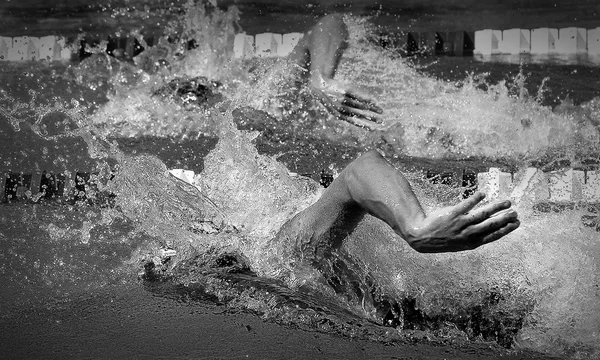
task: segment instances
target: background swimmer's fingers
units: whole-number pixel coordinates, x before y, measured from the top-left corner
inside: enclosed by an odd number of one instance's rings
[[[339,118],[354,125],[373,130],[377,129],[374,124],[367,122],[381,123],[382,121],[377,112],[370,109],[381,110],[372,104],[366,104],[354,99],[349,98],[343,91],[343,89],[337,89],[340,91],[333,91],[331,87],[324,89],[314,86],[310,87],[315,96],[330,113]]]
[[[321,102],[330,113],[336,113],[340,110],[335,106],[334,102],[331,97],[320,89],[315,87],[311,87],[311,89],[316,98]]]
[[[339,117],[340,119],[356,126],[362,127],[372,131],[377,129],[379,127],[375,123],[352,116],[351,116],[340,114]]]
[[[346,100],[357,105],[352,107],[354,107],[359,109],[371,111],[381,114],[383,113],[383,109],[381,107],[377,106],[374,100],[366,96],[359,94],[352,90],[346,90],[345,95]]]
[[[377,123],[381,123],[381,118],[376,113],[365,111],[355,108],[344,105],[341,105],[338,110],[341,115],[352,116],[363,119],[371,121]]]
[[[383,110],[372,102],[368,101],[358,100],[354,98],[346,96],[342,101],[342,104],[356,109],[369,111],[375,113],[380,114],[384,111]]]

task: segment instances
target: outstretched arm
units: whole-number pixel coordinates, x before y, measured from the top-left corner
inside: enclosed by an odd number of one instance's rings
[[[376,122],[380,121],[379,116],[382,112],[381,108],[376,105],[374,101],[357,90],[333,79],[344,51],[347,47],[348,31],[341,14],[333,14],[324,17],[312,28],[302,38],[289,56],[290,61],[308,70],[308,81],[311,89],[328,111],[335,114],[340,118],[355,125],[373,129]]]
[[[376,151],[370,151],[351,163],[335,180],[316,203],[293,218],[287,229],[311,229],[309,236],[300,237],[300,247],[317,249],[327,247],[338,247],[345,236],[352,231],[365,214],[368,213],[384,221],[413,248],[420,252],[450,252],[470,250],[499,239],[516,229],[519,225],[516,212],[512,210],[510,201],[502,201],[489,204],[474,210],[475,206],[486,196],[479,191],[469,198],[456,205],[440,209],[426,215],[406,179]]]

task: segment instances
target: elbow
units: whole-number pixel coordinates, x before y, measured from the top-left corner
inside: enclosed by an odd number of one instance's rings
[[[361,158],[365,158],[366,160],[375,161],[386,161],[382,155],[376,150],[373,149],[368,151],[361,156]]]
[[[360,172],[360,171],[368,168],[369,169],[375,164],[382,164],[389,165],[388,161],[376,150],[370,150],[360,156],[354,161],[350,165],[350,171],[354,173]]]

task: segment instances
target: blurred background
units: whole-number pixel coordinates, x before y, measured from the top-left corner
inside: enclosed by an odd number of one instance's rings
[[[303,31],[325,13],[334,12],[350,12],[356,15],[371,15],[375,24],[380,25],[382,31],[389,32],[409,29],[415,31],[430,30],[446,31],[461,30],[469,31],[490,28],[496,29],[550,27],[558,28],[574,26],[592,28],[599,26],[600,3],[596,0],[508,0],[407,0],[403,1],[347,0],[315,0],[309,1],[279,0],[214,0],[220,8],[236,5],[242,13],[240,27],[251,34],[265,31],[280,32]],[[158,15],[156,10],[182,7],[186,0],[107,0],[99,2],[94,0],[3,0],[0,4],[0,32],[1,36],[36,35],[57,35],[72,36],[84,32],[94,35],[111,34],[119,30],[127,32],[133,29],[143,29],[151,33],[163,28],[173,14],[170,10]]]

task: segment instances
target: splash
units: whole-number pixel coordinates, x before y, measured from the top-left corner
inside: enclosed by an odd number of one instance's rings
[[[230,36],[231,28],[221,26],[200,8],[182,17],[182,40],[206,39],[217,43],[194,49],[177,59],[177,43],[162,42],[169,50],[153,52],[154,56],[167,59],[169,66],[152,73],[127,64],[107,71],[111,90],[107,102],[91,114],[77,102],[42,103],[33,96],[31,102],[20,102],[3,93],[2,113],[17,133],[25,122],[32,124],[37,136],[56,142],[67,136],[83,137],[93,158],[106,170],[99,190],[116,194],[114,206],[82,214],[71,226],[54,217],[45,229],[51,242],[92,246],[108,251],[119,243],[118,267],[129,274],[157,274],[192,288],[197,287],[234,307],[259,311],[267,318],[322,330],[357,336],[363,324],[351,326],[358,319],[394,326],[403,331],[453,332],[454,336],[491,339],[507,346],[519,346],[548,351],[571,351],[574,356],[596,355],[600,331],[598,279],[600,251],[597,232],[580,225],[581,208],[546,214],[531,208],[519,208],[523,226],[506,239],[469,253],[436,255],[418,254],[377,220],[369,217],[346,241],[342,250],[324,261],[318,270],[295,267],[288,244],[275,242],[276,232],[290,217],[316,200],[321,191],[313,180],[291,176],[283,165],[256,150],[253,141],[258,134],[235,129],[232,112],[235,107],[253,101],[252,105],[271,111],[277,121],[305,118],[292,131],[304,131],[335,141],[349,136],[365,148],[377,145],[382,136],[395,154],[434,158],[505,157],[528,163],[557,148],[578,160],[597,152],[598,101],[552,111],[521,91],[509,91],[503,83],[481,90],[481,81],[474,74],[459,86],[424,77],[400,59],[374,48],[366,39],[366,23],[359,18],[352,27],[351,45],[343,60],[338,76],[345,81],[356,83],[376,94],[387,115],[383,130],[371,134],[331,119],[316,119],[319,106],[306,96],[307,107],[303,113],[272,112],[271,102],[284,109],[289,93],[282,95],[281,82],[289,86],[289,64],[224,62],[227,56],[216,53]],[[126,156],[108,136],[194,136],[208,131],[220,140],[206,159],[196,187],[175,180],[161,161],[151,155]],[[230,102],[203,110],[153,95],[154,90],[176,77],[203,75],[225,82]],[[424,182],[419,174],[408,174],[426,210],[456,202],[463,190]],[[41,125],[49,114],[57,111],[67,116],[69,128],[59,136],[48,133]],[[70,261],[63,254],[53,253],[51,262],[43,264],[46,282],[58,281],[60,275],[50,271]],[[236,273],[249,272],[253,281],[242,282]],[[104,245],[100,246],[99,228],[108,229]],[[71,266],[71,280],[84,265]],[[164,249],[175,250],[176,256],[164,256]],[[372,332],[379,336],[388,331],[380,329]],[[320,125],[306,131],[301,126]],[[237,280],[242,290],[230,285]],[[63,251],[74,252],[68,245]]]
[[[459,84],[442,82],[419,74],[407,63],[388,53],[375,50],[373,44],[365,39],[368,30],[361,21],[354,21],[349,25],[351,46],[346,53],[347,61],[342,61],[338,76],[347,82],[357,84],[372,94],[378,94],[377,99],[385,111],[386,119],[384,127],[385,137],[395,140],[397,150],[411,156],[434,158],[461,158],[476,157],[520,159],[525,163],[530,163],[552,151],[570,155],[575,160],[588,155],[597,155],[599,136],[596,120],[582,117],[566,116],[540,104],[539,98],[543,93],[543,82],[540,86],[541,90],[535,97],[527,94],[524,84],[527,80],[522,71],[514,78],[512,88],[504,82],[494,85],[487,83],[484,75],[470,74]]]
[[[180,9],[182,16],[173,18],[165,28],[162,36],[157,39],[157,46],[149,47],[134,59],[135,65],[119,63],[111,66],[111,60],[106,64],[106,56],[91,58],[85,61],[88,65],[80,65],[84,74],[95,73],[100,69],[110,86],[109,102],[93,115],[92,122],[104,128],[104,133],[130,137],[145,135],[164,137],[192,137],[199,133],[211,134],[216,125],[212,120],[214,110],[200,109],[173,101],[164,102],[155,92],[168,85],[172,80],[203,77],[224,84],[219,90],[228,94],[236,85],[235,75],[239,73],[238,68],[239,62],[232,62],[232,46],[240,11],[233,5],[225,11],[201,1],[188,0]],[[131,34],[136,37],[141,44],[147,44],[142,36],[135,31]]]
[[[4,91],[0,92],[0,102],[7,104],[0,109],[0,113],[8,120],[15,131],[20,131],[21,127],[21,123],[28,121],[28,119],[34,119],[31,127],[37,135],[45,139],[54,140],[64,136],[74,136],[78,134],[68,127],[69,122],[73,121],[74,129],[77,129],[84,125],[83,120],[87,108],[83,106],[76,100],[72,99],[70,104],[65,103],[56,98],[54,103],[46,104],[42,104],[37,101],[38,93],[34,90],[29,90],[30,100],[28,103],[18,101]],[[49,134],[47,128],[43,122],[46,117],[55,113],[60,113],[67,116],[61,125],[67,125],[64,132],[54,135]]]

